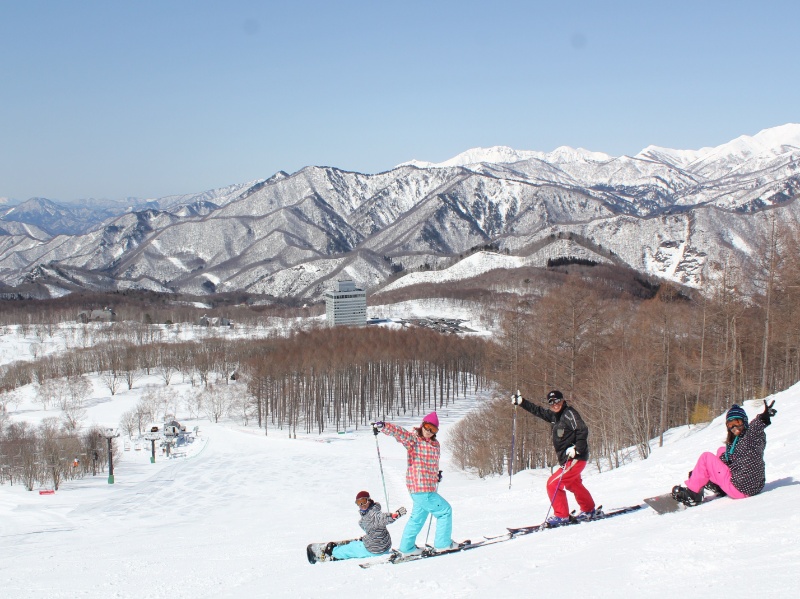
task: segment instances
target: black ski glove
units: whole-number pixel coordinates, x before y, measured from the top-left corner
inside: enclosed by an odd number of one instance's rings
[[[443,476],[443,472],[440,470],[439,469],[438,474],[437,481],[440,482],[442,481]]]
[[[384,425],[384,422],[380,421],[372,423],[373,431],[373,433],[376,437],[379,433],[380,429],[382,429]]]
[[[764,399],[764,411],[758,415],[759,419],[767,426],[771,424],[771,417],[777,413],[777,410],[772,407],[776,401],[774,399],[769,405]]]

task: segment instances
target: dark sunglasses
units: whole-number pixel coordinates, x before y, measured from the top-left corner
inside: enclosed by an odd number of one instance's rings
[[[555,398],[551,398],[547,400],[549,405],[554,405],[562,402],[563,400],[564,399]]]

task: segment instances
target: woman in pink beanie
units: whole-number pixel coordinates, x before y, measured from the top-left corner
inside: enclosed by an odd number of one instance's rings
[[[413,433],[389,422],[374,422],[373,429],[376,436],[379,431],[393,437],[407,449],[407,464],[406,483],[413,502],[412,512],[403,532],[399,552],[405,555],[421,553],[422,549],[416,546],[416,539],[430,513],[437,520],[434,547],[437,550],[449,549],[458,546],[451,538],[452,528],[452,507],[436,490],[441,477],[439,467],[440,445],[436,438],[439,426],[437,413],[433,412],[424,417],[420,427],[413,427]]]

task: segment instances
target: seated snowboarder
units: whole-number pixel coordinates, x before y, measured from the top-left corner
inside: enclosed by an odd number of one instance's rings
[[[391,552],[391,538],[386,526],[394,522],[406,513],[406,509],[400,506],[395,513],[385,513],[381,511],[381,505],[370,498],[368,491],[360,491],[356,497],[356,503],[361,516],[359,524],[366,534],[359,539],[340,544],[334,542],[328,543],[323,552],[328,559],[339,560],[355,558],[367,558]]]
[[[748,423],[746,414],[743,408],[735,404],[729,410],[726,415],[727,438],[725,446],[719,448],[716,453],[706,452],[701,455],[684,486],[675,486],[672,490],[673,499],[691,507],[702,503],[704,487],[709,487],[734,499],[739,499],[755,495],[761,492],[765,483],[765,470],[764,453],[766,442],[765,428],[771,423],[771,418],[777,411],[773,408],[774,400],[769,404],[764,399],[764,410]]]

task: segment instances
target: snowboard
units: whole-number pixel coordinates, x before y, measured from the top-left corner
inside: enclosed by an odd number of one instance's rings
[[[361,539],[351,539],[335,542],[312,543],[307,546],[307,557],[310,564],[321,562],[338,561],[325,551],[328,545],[332,544],[331,550],[337,546],[345,545],[353,541],[359,540]]]
[[[675,500],[670,492],[660,495],[644,499],[644,502],[660,515],[668,513],[673,513],[687,509],[687,506],[680,502]],[[712,494],[703,498],[702,505],[720,497],[720,495]]]

